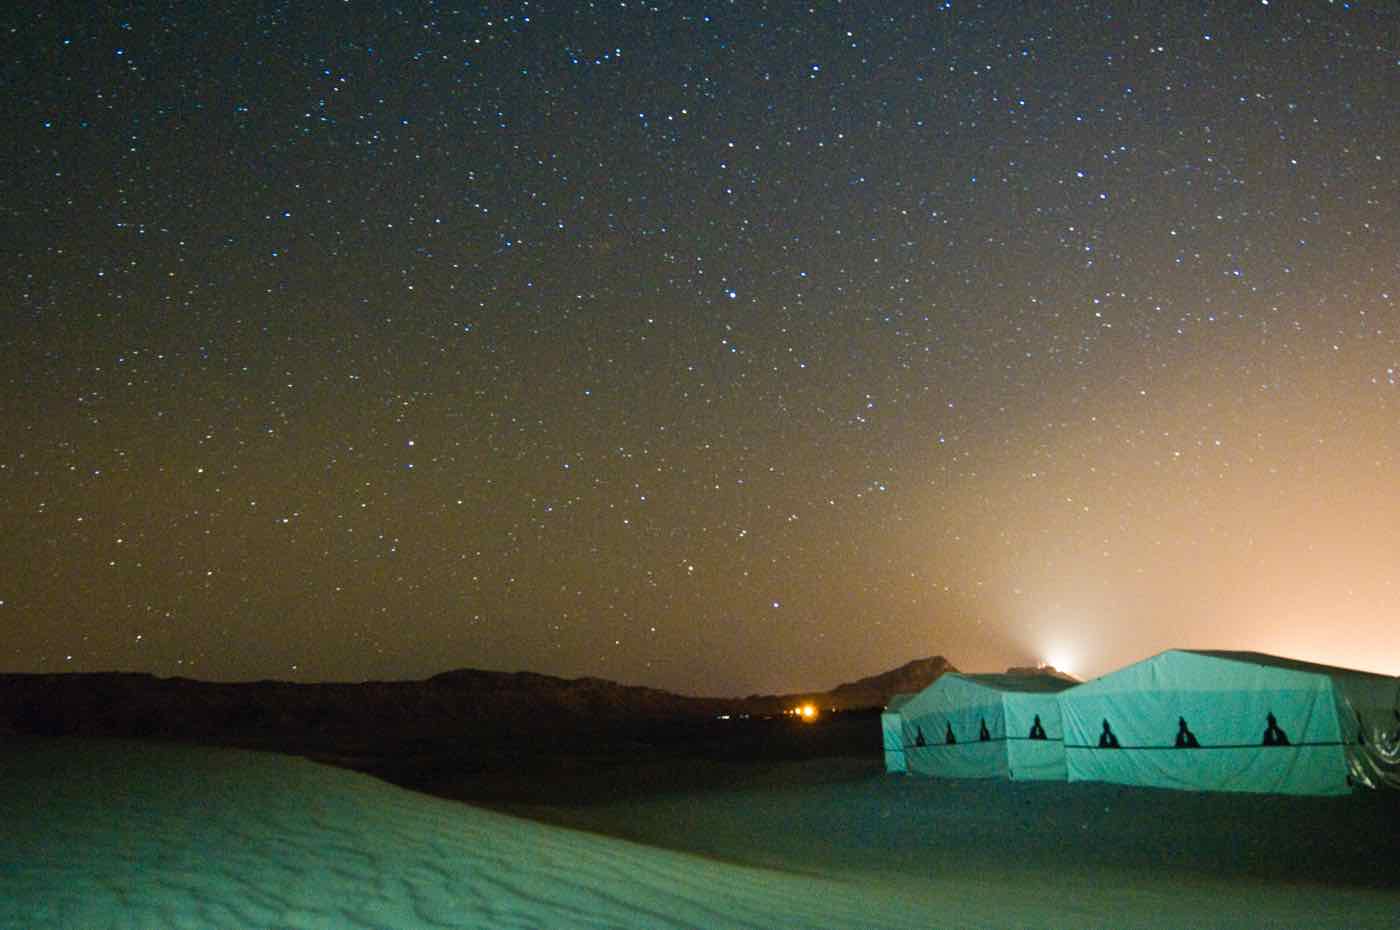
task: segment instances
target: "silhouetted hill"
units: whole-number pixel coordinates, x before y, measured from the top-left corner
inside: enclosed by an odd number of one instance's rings
[[[1016,666],[1008,668],[1006,674],[1011,675],[1034,676],[1047,676],[1056,678],[1076,684],[1082,683],[1080,679],[1066,672],[1061,671],[1050,665],[1043,666]]]
[[[218,683],[134,673],[0,675],[0,736],[42,736],[143,738],[235,746],[303,755],[377,775],[403,785],[453,797],[488,800],[544,793],[546,787],[567,783],[572,791],[608,798],[639,790],[662,790],[675,779],[674,760],[691,760],[697,780],[718,778],[726,766],[828,756],[880,756],[878,710],[893,693],[919,690],[953,666],[938,656],[817,693],[705,699],[594,678],[566,679],[534,673],[457,669],[420,681],[303,684],[275,681]],[[784,715],[806,701],[823,709],[816,727]]]
[[[403,743],[465,733],[489,739],[519,731],[566,730],[585,724],[596,726],[663,718],[708,717],[731,710],[732,701],[689,697],[592,678],[568,680],[538,674],[459,670],[422,681],[300,684],[275,681],[216,683],[131,673],[0,675],[0,732],[41,735],[122,736],[205,741],[247,746],[347,746],[369,741]]]
[[[515,731],[564,730],[581,724],[602,725],[684,718],[711,718],[721,714],[778,715],[805,701],[827,709],[848,710],[883,706],[893,694],[920,690],[945,672],[955,670],[945,658],[938,656],[913,661],[893,670],[840,685],[829,691],[730,698],[693,697],[590,677],[568,679],[528,672],[507,673],[474,669],[451,670],[422,681],[301,684],[277,681],[218,683],[134,673],[0,675],[0,732],[52,735],[130,736],[230,742],[242,745],[283,744],[292,739],[341,745],[365,735],[392,733],[397,740],[429,739],[445,730],[489,734]]]
[[[942,655],[912,661],[892,670],[838,686],[829,693],[838,701],[848,707],[883,706],[896,694],[920,692],[944,673],[959,671]]]
[[[914,660],[892,670],[838,685],[829,691],[807,692],[785,695],[751,695],[740,702],[743,711],[754,715],[783,713],[792,708],[809,702],[824,710],[850,711],[884,707],[895,694],[912,693],[922,690],[944,673],[958,671],[943,655]]]

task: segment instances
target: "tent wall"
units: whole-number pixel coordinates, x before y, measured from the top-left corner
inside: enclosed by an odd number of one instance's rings
[[[964,676],[951,673],[942,676],[902,708],[905,745],[910,771],[920,774],[959,778],[1007,777],[1004,710],[998,693],[974,685]],[[985,742],[978,738],[984,721],[991,739]],[[948,732],[953,734],[954,743],[948,743]]]
[[[910,693],[900,693],[892,696],[881,717],[882,733],[886,771],[892,773],[904,773],[908,771],[904,742],[902,708],[916,696]]]
[[[903,773],[907,771],[906,756],[903,737],[902,718],[899,712],[886,710],[881,717],[885,765],[886,771],[892,773]]]
[[[1011,777],[1017,780],[1066,780],[1067,776],[1061,715],[1056,693],[1011,693],[1005,695],[1008,767]],[[1034,739],[1029,736],[1038,717],[1045,739]]]
[[[1337,697],[1337,721],[1347,756],[1347,773],[1353,784],[1362,784],[1373,789],[1400,789],[1400,678],[1352,673],[1333,675],[1333,687]]]
[[[1070,685],[1059,679],[949,674],[942,676],[902,707],[903,743],[909,772],[955,778],[1065,779],[1065,773],[1057,692]],[[1037,715],[1046,739],[1031,739],[1031,731]],[[947,742],[950,730],[956,742]],[[981,738],[985,724],[986,739]]]
[[[941,742],[923,747],[913,746],[907,749],[910,771],[920,774],[949,778],[1009,778],[1009,771],[1004,741],[994,742],[975,741],[970,743],[949,745]]]
[[[1384,779],[1383,768],[1358,738],[1356,705],[1366,704],[1360,719],[1382,716],[1374,706],[1389,679],[1245,653],[1201,653],[1173,649],[1060,694],[1068,778],[1170,788],[1317,795],[1348,793],[1362,770],[1369,769],[1370,783]],[[1198,746],[1179,747],[1177,743],[1183,720]],[[1271,714],[1285,738],[1265,739]],[[1118,748],[1103,746],[1106,723]],[[1350,686],[1338,679],[1357,676]]]
[[[1375,788],[1400,789],[1400,679],[1360,674],[1334,676],[1339,722],[1347,752],[1346,757],[1348,772],[1354,784]]]
[[[1080,696],[1062,705],[1066,731],[1065,752],[1068,778],[1183,789],[1296,794],[1331,794],[1348,792],[1345,756],[1337,738],[1337,721],[1330,690],[1184,691],[1166,689],[1099,699]],[[1269,713],[1274,713],[1290,745],[1262,746]],[[1185,719],[1200,748],[1177,748],[1178,719]],[[1108,721],[1120,749],[1099,747],[1104,720]]]

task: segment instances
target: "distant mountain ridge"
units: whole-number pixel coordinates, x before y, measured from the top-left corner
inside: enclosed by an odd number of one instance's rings
[[[500,672],[466,668],[448,671],[420,681],[303,684],[275,681],[217,683],[136,673],[0,674],[0,733],[164,738],[252,745],[346,745],[366,734],[391,734],[396,742],[432,741],[446,734],[494,739],[521,733],[559,732],[591,726],[616,726],[727,715],[772,716],[809,702],[829,711],[883,707],[894,694],[920,690],[953,667],[943,656],[915,660],[892,670],[837,686],[829,691],[727,698],[693,697],[591,677],[569,679],[529,672]]]
[[[944,673],[959,671],[944,657],[939,655],[909,662],[895,669],[837,686],[829,693],[845,702],[871,700],[869,706],[884,706],[894,694],[920,692]]]

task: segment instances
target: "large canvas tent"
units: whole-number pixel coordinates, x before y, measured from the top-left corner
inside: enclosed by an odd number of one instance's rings
[[[1400,679],[1249,652],[1169,650],[1065,692],[1059,696],[1064,727],[1068,779],[1198,790],[1221,790],[1309,795],[1345,794],[1355,785],[1400,787]]]
[[[882,714],[882,737],[886,771],[890,773],[903,773],[907,771],[905,752],[903,742],[901,708],[913,698],[914,694],[898,694],[891,697]]]
[[[1055,676],[946,673],[899,708],[907,770],[920,774],[970,778],[999,777],[1020,780],[1063,780],[1066,776],[1057,694],[1074,684]]]

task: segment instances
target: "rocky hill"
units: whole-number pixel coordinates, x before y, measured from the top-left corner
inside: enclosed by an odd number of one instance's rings
[[[944,656],[935,656],[914,660],[891,670],[839,685],[828,691],[783,695],[751,696],[741,701],[746,712],[757,714],[781,713],[792,707],[810,703],[824,710],[848,711],[884,707],[895,694],[920,692],[944,673],[959,671]]]
[[[849,683],[840,685],[831,692],[833,703],[846,707],[885,706],[895,694],[920,692],[944,673],[959,671],[944,656],[934,656],[909,662],[895,669]]]

